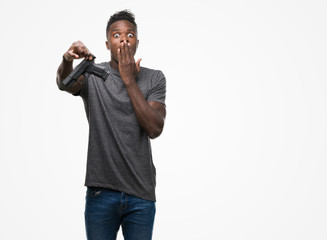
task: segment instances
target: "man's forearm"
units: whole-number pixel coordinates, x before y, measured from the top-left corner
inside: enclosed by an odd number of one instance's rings
[[[63,58],[62,62],[59,67],[57,71],[57,84],[60,90],[63,90],[73,94],[78,92],[81,88],[82,86],[82,82],[84,81],[84,77],[82,74],[77,80],[77,81],[67,88],[62,82],[73,70],[73,61],[68,61]]]
[[[158,137],[161,133],[163,129],[164,124],[165,112],[163,112],[163,109],[161,110],[153,108],[145,99],[135,80],[129,82],[126,86],[127,91],[129,96],[135,113],[138,121],[141,126],[151,139]]]
[[[59,88],[59,89],[64,90],[65,88],[65,87],[62,83],[62,82],[73,70],[73,63],[72,61],[68,61],[63,57],[62,61],[59,67],[58,66],[57,75],[57,84]]]

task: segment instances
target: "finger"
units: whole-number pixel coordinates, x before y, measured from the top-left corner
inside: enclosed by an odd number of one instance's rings
[[[85,58],[87,55],[88,54],[86,49],[82,47],[79,48],[80,56]]]
[[[79,58],[79,55],[75,53],[74,54],[74,50],[70,50],[69,52],[68,50],[68,55],[74,59],[74,58],[77,59]]]
[[[94,59],[93,58],[93,55],[90,53],[88,53],[85,57],[85,59],[90,60]]]
[[[121,44],[121,60],[124,61],[126,60],[126,51],[125,44],[123,41]]]
[[[131,44],[129,43],[125,44],[127,45],[127,60],[130,62],[134,61],[134,58],[131,47],[130,48]]]
[[[121,63],[121,50],[119,47],[117,50],[117,54],[118,64]]]
[[[136,65],[137,73],[141,72],[140,71],[140,63],[142,59],[141,58],[137,60]]]
[[[83,50],[85,54],[85,59],[92,60],[93,58],[93,56],[91,52],[85,47],[84,46],[84,50]]]
[[[128,43],[125,39],[124,42],[125,44],[124,45],[125,49],[126,61],[130,62],[131,61],[129,52],[129,48]]]
[[[83,57],[86,58],[90,53],[90,51],[82,44],[81,44],[77,46],[76,49],[77,53],[81,56],[79,57]]]

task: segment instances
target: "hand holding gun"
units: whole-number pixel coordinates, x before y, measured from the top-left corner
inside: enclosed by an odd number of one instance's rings
[[[70,87],[73,83],[77,81],[77,80],[82,74],[85,76],[91,74],[93,74],[101,78],[105,81],[109,74],[106,70],[104,66],[100,66],[95,64],[94,61],[95,57],[96,56],[92,55],[92,60],[86,59],[85,59],[78,65],[75,68],[62,82],[66,87]]]

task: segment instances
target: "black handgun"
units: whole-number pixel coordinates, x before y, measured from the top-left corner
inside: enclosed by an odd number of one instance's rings
[[[105,81],[108,77],[109,73],[105,68],[104,66],[100,66],[95,64],[94,61],[95,57],[96,56],[92,55],[92,60],[85,59],[78,65],[74,68],[74,69],[62,82],[66,87],[70,87],[73,83],[77,81],[77,80],[83,73],[86,78],[89,74],[93,74],[101,78]]]

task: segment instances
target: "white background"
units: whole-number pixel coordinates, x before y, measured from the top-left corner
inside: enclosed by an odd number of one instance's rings
[[[313,1],[240,1],[108,1],[2,1],[0,5],[1,52],[0,128],[0,240],[15,239],[86,239],[84,227],[85,174],[88,126],[81,99],[58,90],[55,81],[56,71],[63,54],[73,41],[80,40],[97,56],[96,62],[108,61],[110,56],[105,47],[105,30],[107,21],[114,12],[128,8],[135,13],[139,29],[140,43],[136,58],[143,58],[141,65],[162,70],[167,78],[167,117],[164,133],[152,142],[154,161],[157,168],[157,212],[154,231],[154,240],[181,239],[193,240],[211,239],[236,240],[327,239],[327,163],[326,58],[327,26],[327,1]]]

